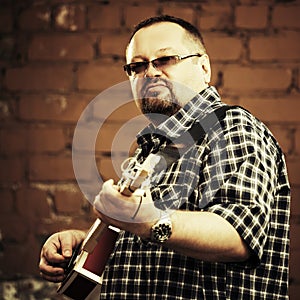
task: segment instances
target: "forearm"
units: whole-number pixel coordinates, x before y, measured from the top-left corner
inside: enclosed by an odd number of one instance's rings
[[[244,261],[248,259],[250,255],[250,252],[247,246],[232,225],[223,218],[216,214],[208,212],[197,212],[177,211],[171,215],[173,227],[173,231],[172,235],[165,245],[170,248],[184,255],[207,261],[232,262]]]
[[[218,261],[222,262],[243,261],[249,259],[250,253],[246,245],[233,226],[223,218],[214,213],[206,212],[202,212],[182,211],[178,210],[171,214],[172,224],[173,228],[171,237],[164,245],[179,252],[184,255],[207,261]],[[123,230],[128,231],[146,240],[150,238],[151,228],[159,218],[160,212],[154,207],[150,192],[145,192],[146,196],[143,200],[144,204],[140,208],[134,222],[129,222],[133,219],[131,217],[138,206],[139,197],[132,196],[128,197],[122,196],[113,185],[113,182],[107,181],[103,186],[98,198],[94,203],[96,215],[106,224],[110,224]],[[126,222],[110,217],[110,215],[127,217],[128,221]]]

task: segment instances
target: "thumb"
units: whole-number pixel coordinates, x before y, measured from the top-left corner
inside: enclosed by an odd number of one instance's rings
[[[70,258],[72,255],[73,242],[72,235],[66,234],[60,237],[61,250],[62,254],[65,258]]]

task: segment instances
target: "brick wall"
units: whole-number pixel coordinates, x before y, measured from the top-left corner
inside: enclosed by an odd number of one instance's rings
[[[213,66],[213,83],[217,86],[225,101],[231,104],[241,104],[266,123],[276,136],[286,154],[292,188],[291,249],[291,300],[300,294],[300,243],[296,236],[300,233],[300,119],[299,115],[300,59],[300,1],[268,0],[195,1],[139,0],[58,0],[0,0],[0,196],[1,200],[0,219],[0,298],[7,299],[24,299],[25,295],[30,295],[31,299],[58,299],[46,283],[38,281],[37,263],[41,244],[50,233],[61,229],[73,227],[88,228],[93,218],[90,205],[83,197],[77,186],[72,167],[71,153],[72,137],[77,120],[88,102],[103,90],[127,79],[120,68],[124,62],[124,50],[132,26],[142,19],[160,13],[165,13],[184,18],[199,27],[204,36]],[[107,176],[111,175],[107,153],[108,144],[99,141],[98,160]],[[111,131],[117,126],[118,118],[105,125]],[[103,133],[106,138],[113,135],[113,131]]]

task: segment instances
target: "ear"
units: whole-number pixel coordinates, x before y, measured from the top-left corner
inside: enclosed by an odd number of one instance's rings
[[[208,84],[210,82],[211,78],[211,69],[209,57],[207,54],[203,54],[200,59],[199,61],[201,62],[201,67],[203,71],[203,75],[205,83]]]

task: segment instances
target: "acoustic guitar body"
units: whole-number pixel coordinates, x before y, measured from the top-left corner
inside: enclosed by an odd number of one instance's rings
[[[91,253],[83,250],[81,252],[77,257],[74,263],[74,266],[60,286],[57,292],[75,300],[92,300],[94,295],[99,295],[99,290],[101,286],[104,269],[107,262],[115,246],[116,240],[118,236],[118,230],[112,227],[106,227],[106,229],[102,232],[97,244]],[[93,226],[97,229],[100,224],[100,220],[98,218]]]

